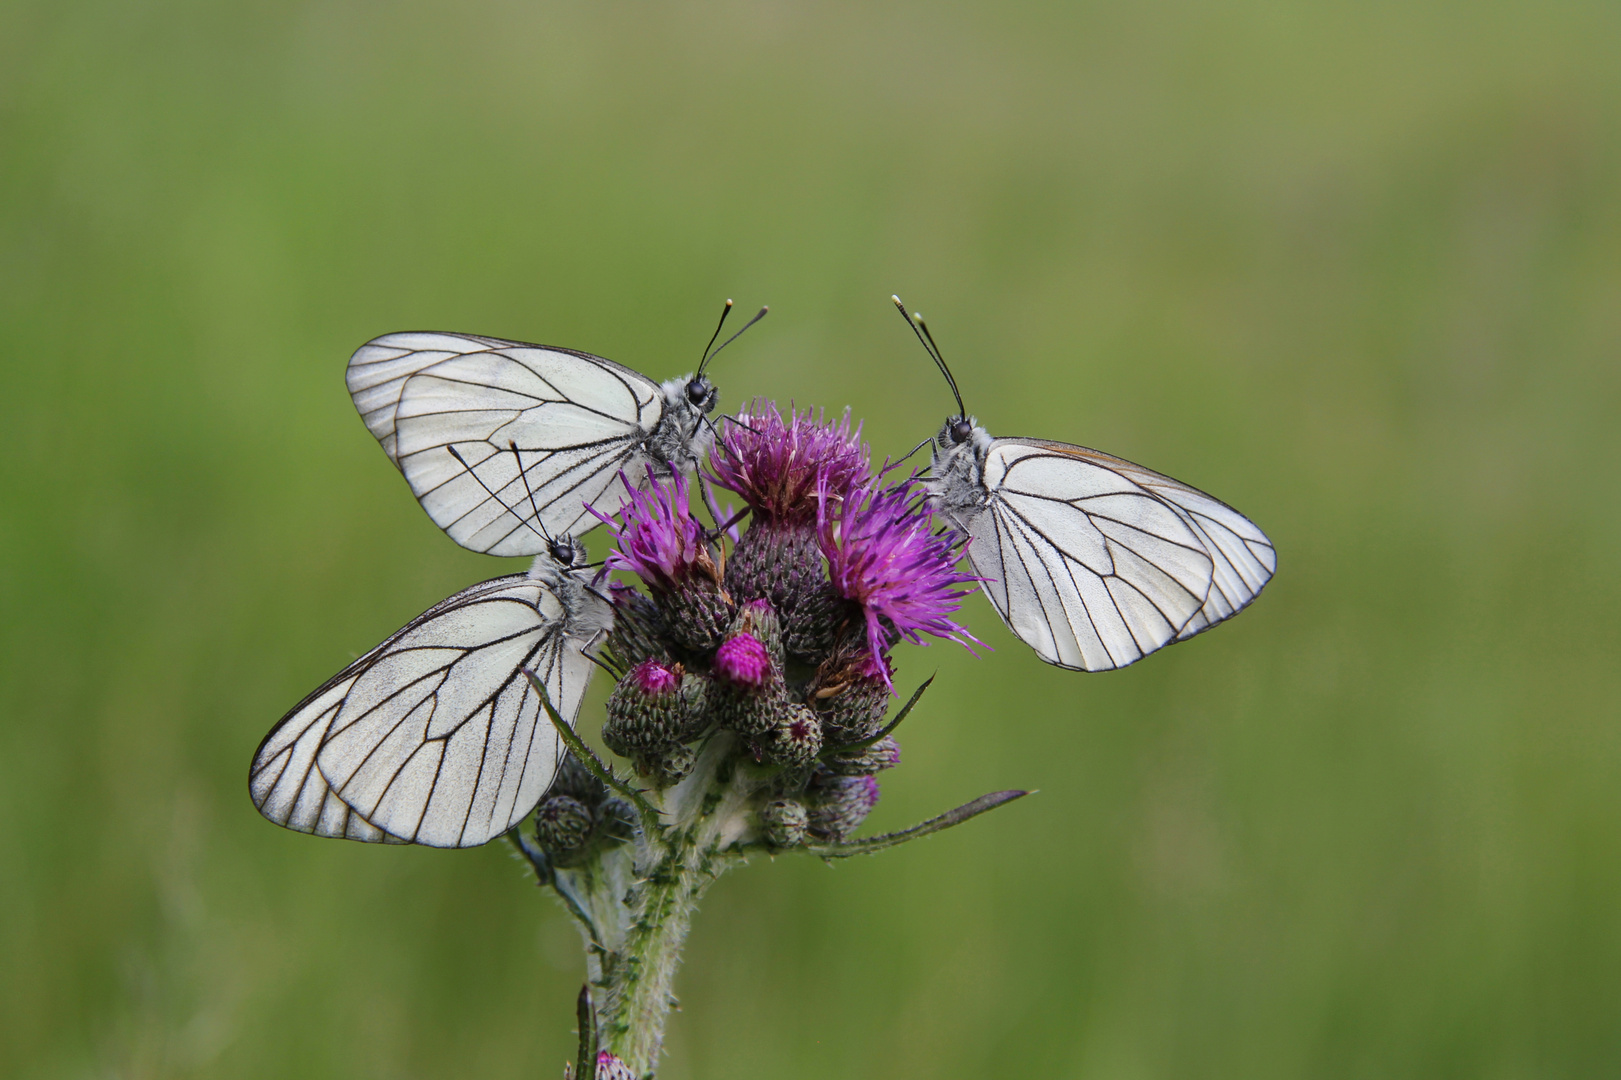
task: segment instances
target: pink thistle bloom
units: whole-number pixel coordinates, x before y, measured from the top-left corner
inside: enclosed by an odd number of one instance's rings
[[[821,493],[816,532],[831,582],[842,596],[859,604],[865,617],[871,661],[866,669],[889,685],[889,670],[882,657],[898,637],[923,645],[924,634],[959,642],[967,647],[981,643],[951,618],[978,579],[956,570],[964,539],[951,530],[932,531],[935,519],[914,476],[886,489],[879,477],[850,484],[839,493],[825,487]]]
[[[715,668],[725,678],[733,682],[757,688],[765,684],[770,672],[770,657],[765,645],[751,633],[745,631],[732,636],[720,646],[715,657]]]
[[[653,588],[671,589],[688,577],[695,568],[714,579],[715,567],[702,524],[691,513],[686,482],[679,474],[667,480],[657,477],[649,467],[647,488],[637,489],[621,471],[620,476],[628,494],[618,509],[619,524],[592,506],[586,509],[610,528],[618,545],[607,557],[606,566],[608,570],[626,570],[639,576]]]
[[[673,692],[679,688],[681,679],[680,673],[674,668],[656,659],[648,659],[639,664],[629,673],[629,677],[634,680],[638,688],[646,695],[653,696]]]
[[[792,411],[786,421],[774,404],[756,402],[724,431],[711,453],[708,474],[715,484],[738,494],[751,509],[769,518],[809,523],[817,513],[815,500],[821,490],[839,491],[868,472],[868,455],[857,428],[852,430],[848,410],[837,424],[825,422],[810,412]]]

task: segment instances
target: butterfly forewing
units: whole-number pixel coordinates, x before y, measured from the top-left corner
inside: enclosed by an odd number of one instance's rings
[[[387,334],[365,344],[352,355],[346,374],[346,381],[354,403],[371,433],[378,439],[390,460],[398,466],[395,430],[395,414],[405,381],[422,370],[451,357],[505,343],[469,335],[419,332]]]
[[[1125,666],[1170,642],[1199,611],[1211,586],[1212,563],[1183,516],[1119,472],[1031,442],[998,439],[985,455],[983,481],[989,497],[986,510],[970,522],[969,556],[977,574],[986,579],[985,591],[1014,632],[1048,662],[1074,669],[1096,671]]]
[[[391,334],[367,344],[350,360],[349,385],[358,409],[433,520],[465,548],[500,555],[536,555],[546,548],[543,534],[558,535],[594,524],[583,508],[597,501],[613,504],[619,470],[638,476],[646,463],[645,442],[664,414],[662,389],[646,377],[605,359],[574,351],[456,334]]]
[[[488,582],[460,594],[391,639],[349,688],[316,757],[317,767],[339,797],[367,821],[393,836],[433,846],[476,846],[505,831],[531,810],[554,776],[558,757],[556,735],[543,717],[538,698],[522,673],[527,667],[543,674],[559,714],[572,719],[591,671],[579,641],[564,634],[561,605],[547,584],[517,575]]]

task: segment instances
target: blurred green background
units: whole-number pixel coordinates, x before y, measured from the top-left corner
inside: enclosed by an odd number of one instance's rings
[[[1035,786],[1041,794],[927,842],[831,869],[804,857],[757,861],[713,889],[692,940],[661,1078],[1596,1078],[1621,1072],[1621,9],[1610,3],[719,3],[10,2],[0,9],[0,750],[0,1073],[15,1077],[558,1077],[583,967],[572,928],[500,845],[461,853],[321,841],[272,828],[248,802],[245,767],[262,734],[304,693],[432,601],[512,565],[459,550],[428,521],[353,412],[341,375],[355,346],[391,329],[451,329],[573,346],[667,377],[691,370],[723,297],[775,312],[714,366],[728,407],[755,393],[857,411],[878,453],[903,453],[947,415],[947,393],[886,300],[894,290],[925,313],[990,430],[1093,444],[1206,488],[1251,514],[1278,543],[1280,574],[1255,607],[1226,627],[1123,672],[1085,677],[1042,666],[974,599],[967,618],[997,650],[978,661],[952,646],[899,651],[903,687],[939,669],[871,826],[895,828],[996,787]]]

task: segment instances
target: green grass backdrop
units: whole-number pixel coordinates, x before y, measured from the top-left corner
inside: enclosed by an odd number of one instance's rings
[[[893,290],[927,314],[974,410],[992,430],[1097,445],[1206,488],[1251,514],[1278,543],[1280,572],[1257,605],[1226,627],[1120,673],[1086,676],[1042,666],[974,598],[966,616],[996,650],[977,661],[951,645],[899,651],[903,687],[938,669],[871,826],[895,828],[996,787],[1034,786],[1040,795],[922,843],[832,869],[805,858],[758,860],[713,889],[692,940],[661,1080],[747,1078],[1543,1078],[1621,1074],[1621,13],[1613,4],[1569,2],[895,3],[277,0],[253,4],[13,0],[0,11],[0,1074],[22,1078],[552,1078],[561,1074],[582,967],[573,930],[500,845],[460,853],[322,841],[274,829],[248,803],[244,772],[258,739],[307,690],[425,606],[512,564],[460,551],[429,522],[352,411],[341,374],[353,348],[390,329],[447,329],[576,346],[665,378],[691,369],[724,296],[774,313],[714,365],[727,407],[755,394],[855,411],[879,454],[905,452],[947,415],[947,391],[886,301]]]

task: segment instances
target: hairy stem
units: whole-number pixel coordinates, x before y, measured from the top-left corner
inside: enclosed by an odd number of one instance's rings
[[[656,833],[640,829],[634,845],[608,849],[579,867],[554,871],[555,885],[578,900],[568,905],[586,940],[589,978],[595,990],[600,1047],[616,1054],[639,1075],[650,1075],[658,1062],[666,1020],[674,1001],[673,982],[697,904],[715,878],[744,858],[744,848],[755,840],[747,811],[749,797],[762,781],[758,774],[734,761],[735,738],[722,734],[705,747],[692,774],[676,786],[652,795],[667,825]]]

